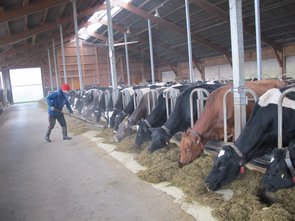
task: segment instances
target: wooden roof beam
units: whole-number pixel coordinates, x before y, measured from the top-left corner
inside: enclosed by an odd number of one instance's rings
[[[0,38],[0,45],[12,44],[13,43],[23,40],[32,36],[32,35],[47,31],[58,27],[60,23],[61,24],[65,24],[68,23],[73,22],[73,20],[72,16],[68,16],[68,17],[61,19],[57,21],[52,22],[41,25],[35,28],[29,29],[28,30],[18,34],[12,35],[8,37],[4,37]],[[104,10],[105,8],[105,6],[104,5],[100,5],[100,6],[89,9],[87,9],[81,12],[77,13],[77,17],[80,18],[82,18],[86,16],[92,15],[95,11],[100,10]]]
[[[0,15],[0,23],[3,22],[12,20],[27,15],[43,10],[47,8],[54,7],[54,6],[62,4],[66,2],[68,2],[71,0],[44,0],[42,1],[36,1],[36,3],[30,4],[28,4],[20,8],[6,12],[1,12]]]

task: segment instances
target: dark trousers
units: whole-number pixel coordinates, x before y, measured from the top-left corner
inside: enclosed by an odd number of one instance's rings
[[[54,117],[56,116],[49,116],[49,124],[48,128],[51,129],[53,129],[56,123],[56,119],[58,121],[61,127],[65,127],[67,126],[66,123],[64,116],[65,115],[57,115],[59,116]]]

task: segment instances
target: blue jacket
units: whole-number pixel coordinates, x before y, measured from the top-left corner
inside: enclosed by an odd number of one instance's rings
[[[47,96],[48,112],[49,115],[51,116],[55,116],[62,115],[62,113],[61,112],[65,104],[70,113],[74,113],[73,112],[71,108],[70,104],[68,101],[67,97],[60,88],[59,90],[55,91]],[[56,109],[59,111],[53,111],[50,109],[52,106]]]

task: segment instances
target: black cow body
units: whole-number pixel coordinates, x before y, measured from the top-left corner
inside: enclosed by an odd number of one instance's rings
[[[211,84],[201,83],[190,87],[182,92],[178,97],[174,108],[169,118],[162,127],[154,128],[151,130],[153,131],[151,136],[152,140],[148,148],[148,152],[152,152],[161,148],[165,147],[173,135],[179,131],[183,131],[187,129],[191,126],[190,105],[190,99],[189,99],[191,91],[196,88],[202,88],[208,90],[210,94],[214,90],[223,85],[219,83]],[[198,109],[196,101],[197,97],[197,92],[193,96],[193,106],[194,110]],[[194,111],[195,115],[194,114],[194,119],[198,119],[197,111]]]
[[[164,91],[159,95],[158,100],[158,104],[155,108],[146,118],[147,119],[141,119],[136,135],[135,142],[136,147],[139,148],[145,142],[149,140],[151,140],[151,136],[152,132],[151,128],[158,127],[162,126],[167,120],[166,103],[166,101],[163,95]],[[172,87],[176,89],[177,89],[181,92],[190,87],[192,87],[192,84],[188,85],[183,85]]]
[[[294,186],[295,178],[293,173],[292,175],[292,166],[294,170],[295,162],[295,141],[294,141],[289,144],[288,148],[277,149],[273,150],[273,159],[262,178],[262,186],[264,190],[265,191],[269,191],[274,192],[280,189],[287,188]],[[286,163],[287,151],[289,152],[290,166],[287,160],[287,162]]]
[[[278,99],[282,91],[286,90],[288,88],[276,89],[271,89],[261,96],[255,106],[251,117],[234,144],[237,147],[238,151],[236,151],[230,146],[223,147],[218,156],[214,160],[214,164],[212,170],[205,180],[205,185],[211,190],[215,190],[232,181],[238,176],[240,169],[246,163],[253,159],[261,156],[272,151],[277,145],[278,134],[277,105]],[[295,93],[290,93],[284,100],[284,105],[282,114],[283,118],[283,145],[287,146],[291,140],[295,138],[295,121],[289,119],[295,119],[295,97]]]

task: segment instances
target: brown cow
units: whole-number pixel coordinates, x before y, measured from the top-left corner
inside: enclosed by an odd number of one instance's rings
[[[223,97],[225,93],[228,89],[232,88],[232,84],[229,84],[218,89],[211,93],[208,98],[205,106],[203,111],[193,127],[186,132],[182,133],[182,138],[180,144],[180,165],[186,165],[190,163],[196,159],[203,153],[204,147],[208,140],[213,139],[223,139]],[[245,83],[246,88],[253,89],[259,98],[263,94],[268,90],[272,88],[280,88],[286,86],[286,84],[284,81],[274,80],[263,80],[259,81],[249,81]],[[227,130],[234,138],[234,114],[233,95],[231,92],[227,97]],[[248,120],[252,112],[254,106],[254,102],[250,102],[246,107],[246,116]],[[252,95],[248,97],[252,98]]]

